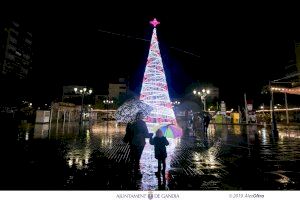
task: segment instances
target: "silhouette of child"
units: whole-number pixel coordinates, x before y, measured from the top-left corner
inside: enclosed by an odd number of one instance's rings
[[[155,155],[155,157],[158,161],[158,171],[156,172],[155,173],[156,176],[160,176],[160,171],[163,175],[165,174],[166,164],[166,156],[167,158],[166,146],[170,144],[169,143],[167,139],[163,136],[163,132],[159,129],[158,129],[154,138],[150,137],[150,144],[153,145],[154,145]],[[161,172],[161,163],[163,165],[163,169]]]

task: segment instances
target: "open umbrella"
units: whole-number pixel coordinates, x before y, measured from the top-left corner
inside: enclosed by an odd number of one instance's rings
[[[180,127],[173,124],[168,124],[170,125],[164,125],[159,128],[163,133],[163,135],[167,138],[177,138],[182,136],[183,135],[183,131]]]
[[[132,100],[127,101],[118,108],[115,114],[115,117],[118,122],[122,122],[126,123],[134,121],[137,113],[140,112],[145,116],[149,115],[153,108],[149,105],[140,100],[136,99],[132,99]]]

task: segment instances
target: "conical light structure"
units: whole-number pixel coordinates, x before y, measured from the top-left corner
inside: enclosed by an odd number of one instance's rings
[[[165,124],[177,124],[171,101],[170,100],[166,78],[161,56],[159,47],[158,38],[157,40],[156,26],[160,23],[155,19],[150,22],[154,27],[151,40],[150,48],[147,60],[140,96],[140,100],[141,100],[153,107],[153,111],[146,117],[145,121],[149,124],[158,124],[156,123]]]

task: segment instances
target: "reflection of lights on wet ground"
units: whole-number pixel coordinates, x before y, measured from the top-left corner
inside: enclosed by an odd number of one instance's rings
[[[107,136],[107,137],[102,138],[101,143],[101,147],[112,147],[112,137]]]
[[[93,124],[91,130],[92,133],[95,134],[99,134],[106,133],[113,134],[118,133],[125,132],[125,130],[126,126],[119,125],[115,122],[114,121],[110,122],[102,122],[97,124]]]
[[[89,162],[89,155],[85,155],[85,163],[88,164]]]
[[[286,176],[282,175],[280,179],[277,179],[278,182],[284,184],[286,184],[290,182],[290,179]]]
[[[299,159],[299,140],[291,137],[299,138],[299,128],[291,129],[287,130],[285,125],[281,130],[278,126],[279,136],[279,141],[273,140],[269,125],[266,129],[259,128],[259,136],[257,141],[254,145],[250,146],[254,153],[248,154],[246,149],[243,147],[244,143],[240,146],[234,146],[242,142],[246,142],[246,130],[245,126],[241,126],[242,134],[232,135],[233,128],[228,132],[233,138],[232,142],[237,142],[230,146],[222,140],[223,133],[215,132],[215,125],[211,124],[209,133],[205,139],[208,144],[204,143],[203,137],[199,135],[192,137],[185,136],[177,139],[173,139],[173,143],[167,147],[168,156],[167,158],[166,187],[170,187],[170,190],[182,189],[189,185],[193,189],[210,190],[221,189],[225,189],[229,186],[237,186],[242,189],[249,189],[249,182],[255,183],[255,180],[264,180],[264,182],[256,184],[258,189],[261,184],[265,184],[267,188],[276,189],[282,188],[287,189],[294,189],[297,185],[296,178],[298,174],[295,165]],[[125,131],[121,132],[116,128],[116,124],[112,122],[112,131],[106,132],[106,123],[99,123],[94,127],[100,132],[94,133],[92,129],[83,133],[78,133],[78,125],[73,127],[67,135],[60,132],[53,134],[51,140],[62,141],[67,152],[62,155],[65,159],[65,166],[69,168],[66,175],[70,173],[70,177],[65,184],[72,189],[81,186],[85,189],[89,184],[93,188],[98,188],[100,184],[107,184],[107,189],[111,188],[113,182],[118,189],[132,189],[133,186],[123,185],[124,181],[120,181],[120,186],[117,181],[123,171],[110,170],[110,166],[125,162],[128,157],[129,147],[124,145],[121,140]],[[147,143],[141,162],[141,167],[143,176],[134,187],[141,191],[158,189],[158,180],[154,173],[157,169],[157,161],[154,157],[154,149],[153,145],[149,145],[149,139]],[[102,158],[105,157],[103,164],[104,170],[100,172],[98,168],[94,168],[97,162],[91,162]],[[251,177],[246,172],[252,165],[256,168],[261,169],[260,173],[251,173]],[[238,164],[256,160],[258,159],[262,162],[252,162],[250,166],[240,165]],[[103,181],[106,176],[115,178],[109,183]],[[285,175],[283,176],[272,174],[266,175],[267,171],[274,172]],[[29,141],[33,139],[31,131],[27,131]],[[25,142],[25,130],[20,133]],[[240,174],[239,178],[232,177],[233,174]],[[94,170],[98,170],[97,173],[100,176],[94,176]],[[55,126],[51,129],[55,133]],[[258,177],[264,173],[265,177]],[[123,123],[119,127],[124,128]],[[217,145],[219,139],[221,145]],[[254,186],[250,184],[250,190]],[[91,123],[90,128],[95,125]],[[102,129],[97,126],[104,126]],[[100,144],[103,139],[103,146]],[[170,144],[172,139],[168,139]],[[86,185],[87,181],[91,181]]]
[[[81,169],[86,166],[82,165],[85,164],[87,165],[89,162],[90,155],[90,151],[89,149],[85,149],[87,150],[85,151],[74,150],[68,153],[67,158],[67,163],[70,168],[74,166],[78,169]]]
[[[281,139],[286,138],[298,138],[296,139],[300,138],[300,133],[298,129],[298,131],[296,130],[292,130],[286,129],[284,130],[279,130],[279,136]]]
[[[266,136],[266,130],[267,129],[263,128],[261,130],[262,144],[266,144],[267,141]],[[260,131],[259,130],[259,132],[260,132]]]
[[[209,168],[216,168],[216,165],[220,163],[216,160],[216,154],[218,153],[218,149],[217,148],[213,146],[214,147],[209,148],[206,155],[204,157],[204,163],[208,165]]]
[[[216,131],[215,125],[210,124],[208,129],[209,133],[215,135]]]
[[[25,138],[26,141],[29,140],[29,132],[27,132],[26,131]]]
[[[34,127],[34,131],[33,138],[36,139],[42,139],[48,137],[49,125],[50,124],[35,124]]]
[[[210,147],[208,150],[200,153],[201,152],[194,152],[192,157],[194,162],[192,163],[195,164],[195,168],[201,172],[202,169],[213,169],[222,167],[222,165],[218,162],[217,158],[218,150],[219,152],[217,145]]]
[[[81,148],[77,146],[73,146],[75,147],[69,151],[66,157],[68,166],[71,167],[75,166],[78,169],[82,169],[87,166],[84,166],[84,164],[86,165],[90,162],[89,161],[91,154],[91,149],[89,142],[88,142],[84,145],[85,146]],[[88,139],[88,136],[87,137]]]
[[[91,153],[91,150],[90,149],[86,149],[85,153],[83,157],[84,157],[85,164],[88,164],[89,162],[90,157]]]
[[[71,167],[72,167],[73,163],[73,160],[69,159],[68,162],[68,166]]]
[[[158,162],[156,158],[155,160],[154,153],[154,146],[149,144],[149,139],[146,139],[146,144],[141,158],[140,165],[141,170],[143,175],[143,177],[141,181],[141,189],[156,189],[154,188],[149,188],[157,185],[157,179],[154,174],[157,170]],[[173,139],[171,138],[166,138],[169,142],[169,144],[166,148],[167,152],[166,165],[166,174],[167,176],[169,169],[170,171],[170,165],[171,161],[174,156],[175,152],[175,149],[178,144],[180,144],[180,138]]]
[[[90,139],[90,131],[88,129],[86,132],[86,142],[89,143]]]
[[[211,152],[210,148],[208,152],[208,157],[207,161],[209,161],[206,163],[214,164],[215,160],[215,155]]]
[[[173,158],[175,151],[176,146],[180,144],[180,139],[178,138],[175,139],[167,138],[168,142],[169,140],[169,145],[167,147],[167,152],[168,156],[166,160],[167,165],[166,168],[167,172],[170,168],[170,163],[172,158]]]
[[[281,140],[285,138],[298,138],[296,139],[300,138],[300,134],[299,130],[295,130],[279,129],[279,133],[278,135]],[[261,135],[262,144],[267,144],[267,131],[269,131],[265,128],[263,128],[257,132]]]
[[[287,185],[289,183],[293,183],[295,182],[291,181],[291,179],[285,175],[282,174],[282,171],[276,171],[272,172],[266,172],[272,174],[279,176],[279,178],[274,180],[284,185]]]
[[[240,134],[241,132],[241,126],[239,125],[233,125],[233,133],[236,134]]]
[[[80,160],[79,163],[80,169],[83,165],[82,160]]]

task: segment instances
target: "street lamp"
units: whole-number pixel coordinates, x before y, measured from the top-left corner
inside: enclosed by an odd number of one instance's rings
[[[199,96],[200,96],[201,99],[204,107],[204,109],[202,110],[206,111],[206,97],[209,93],[210,95],[210,90],[206,89],[202,89],[202,91],[200,91],[194,90],[193,93],[194,95]]]
[[[175,116],[177,113],[177,106],[179,106],[181,102],[176,100],[177,101],[172,102],[172,104],[173,106],[171,107],[174,107]]]
[[[106,106],[107,114],[107,122],[108,120],[108,108],[110,104],[113,104],[113,100],[111,100],[105,99],[107,100],[103,100],[103,102]]]
[[[89,95],[92,93],[92,89],[86,90],[88,89],[84,87],[83,89],[74,88],[74,92],[77,94],[81,95],[81,106],[80,119],[79,123],[81,124],[82,122],[83,114],[83,110],[84,96]]]
[[[171,103],[176,106],[176,105],[180,105],[180,101],[175,101]]]
[[[261,111],[262,109],[263,115],[264,117],[265,113],[265,107],[263,103],[260,107]]]
[[[271,129],[272,127],[272,133],[276,136],[278,136],[278,133],[276,121],[274,107],[274,102],[273,89],[274,89],[271,85],[271,80],[269,83],[269,87],[271,95],[271,102],[272,116],[271,121],[272,119],[272,124]]]

